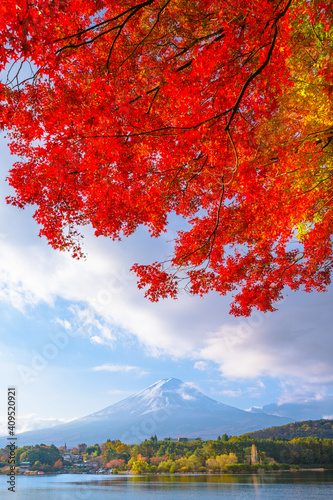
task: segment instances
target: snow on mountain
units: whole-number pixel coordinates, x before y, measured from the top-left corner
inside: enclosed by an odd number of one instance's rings
[[[126,411],[136,415],[141,415],[165,409],[175,410],[180,409],[186,409],[196,411],[215,411],[218,404],[226,407],[228,407],[206,396],[192,386],[174,378],[160,380],[143,390],[126,399],[112,405],[91,415],[94,416],[100,416],[108,414],[112,414],[116,411]]]
[[[60,445],[66,442],[69,447],[84,442],[88,444],[101,443],[109,439],[118,439],[127,443],[138,443],[156,434],[160,440],[166,437],[185,437],[190,438],[215,439],[221,434],[235,435],[289,423],[291,419],[268,415],[261,413],[256,414],[244,411],[221,403],[205,395],[190,385],[174,378],[160,380],[132,396],[85,417],[55,427],[17,434],[19,446],[40,443]]]

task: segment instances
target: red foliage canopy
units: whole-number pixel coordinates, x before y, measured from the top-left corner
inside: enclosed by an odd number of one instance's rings
[[[139,278],[139,287],[147,286],[146,295],[154,301],[167,296],[175,297],[182,282],[190,293],[202,295],[213,289],[222,294],[237,290],[231,312],[236,315],[249,315],[253,306],[263,311],[274,310],[273,303],[281,298],[283,287],[324,290],[330,279],[332,260],[331,232],[333,188],[331,171],[332,129],[330,98],[333,87],[331,65],[332,7],[325,1],[287,0],[127,0],[120,2],[109,0],[14,0],[0,5],[0,65],[8,80],[1,82],[1,125],[9,134],[11,151],[22,158],[10,171],[9,182],[17,194],[7,202],[22,208],[28,204],[37,205],[35,218],[42,227],[41,232],[54,248],[72,250],[74,257],[82,257],[78,230],[80,225],[92,224],[96,234],[115,239],[132,234],[139,225],[146,225],[156,238],[167,228],[167,214],[174,213],[183,217],[189,224],[188,231],[178,231],[173,255],[169,262],[132,266]],[[32,74],[25,77],[29,64]]]

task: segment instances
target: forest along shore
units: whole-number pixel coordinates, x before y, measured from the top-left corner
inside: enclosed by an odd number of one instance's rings
[[[333,469],[333,440],[314,437],[286,439],[273,438],[265,439],[256,439],[247,435],[232,437],[225,435],[215,440],[204,441],[199,438],[194,440],[166,438],[160,442],[155,435],[139,444],[127,444],[117,440],[108,440],[100,445],[96,444],[89,446],[83,442],[72,448],[41,444],[16,448],[15,456],[15,473],[19,474],[34,475],[50,473],[115,474],[120,473],[124,474],[225,473],[257,473],[294,470],[320,471]],[[0,474],[7,474],[9,470],[8,460],[10,451],[8,446],[0,450]]]

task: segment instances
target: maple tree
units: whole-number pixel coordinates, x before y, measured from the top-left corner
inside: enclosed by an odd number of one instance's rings
[[[7,132],[12,153],[22,158],[14,164],[8,179],[16,194],[7,201],[20,208],[36,205],[35,219],[41,226],[41,232],[54,248],[71,250],[74,257],[82,257],[79,227],[90,223],[97,234],[115,239],[131,235],[139,225],[146,225],[154,238],[167,229],[169,213],[179,215],[187,221],[189,229],[178,231],[170,261],[134,265],[139,287],[146,287],[146,295],[152,300],[176,295],[183,284],[189,293],[202,295],[213,289],[221,294],[235,292],[231,314],[248,316],[254,306],[263,311],[274,310],[274,303],[280,299],[284,288],[324,291],[329,282],[332,265],[332,147],[333,131],[331,97],[333,89],[332,52],[332,4],[319,0],[145,0],[114,1],[110,0],[15,0],[0,5],[0,68],[2,72],[0,115],[2,128]]]

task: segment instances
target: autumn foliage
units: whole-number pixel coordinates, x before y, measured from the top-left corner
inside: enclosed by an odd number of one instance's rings
[[[331,98],[333,90],[332,51],[332,3],[318,0],[122,0],[33,0],[8,0],[0,5],[0,61],[2,72],[0,115],[2,128],[6,130],[12,152],[21,158],[10,171],[9,182],[16,194],[7,201],[16,207],[36,206],[35,217],[43,234],[54,248],[71,250],[74,257],[81,257],[80,226],[91,224],[97,234],[115,239],[131,235],[139,225],[147,226],[155,238],[168,228],[168,214],[174,214],[185,219],[188,228],[178,231],[173,254],[168,261],[133,265],[140,288],[146,287],[146,295],[152,300],[176,295],[183,286],[189,293],[202,295],[212,290],[222,294],[234,292],[233,315],[249,315],[253,306],[263,311],[274,310],[274,303],[280,299],[284,288],[323,291],[330,282],[332,263],[332,160],[333,128]]]
[[[125,464],[125,460],[121,459],[114,459],[116,460],[112,460],[105,465],[106,468],[110,469],[114,469],[114,468],[122,470],[123,469],[124,469]]]

